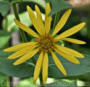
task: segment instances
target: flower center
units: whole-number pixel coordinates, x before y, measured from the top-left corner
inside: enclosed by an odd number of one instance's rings
[[[49,52],[53,47],[54,42],[52,38],[51,39],[50,35],[46,35],[48,36],[43,36],[39,38],[38,43],[40,47],[41,52],[42,51]]]

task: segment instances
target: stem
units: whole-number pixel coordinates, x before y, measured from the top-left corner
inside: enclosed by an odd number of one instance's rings
[[[87,20],[88,18],[87,23],[87,35],[90,40],[90,12],[89,12],[88,16]]]
[[[5,29],[7,32],[8,24],[8,19],[6,14],[5,19]]]
[[[59,20],[60,12],[57,12],[55,16],[53,28],[54,29]]]
[[[20,20],[17,10],[16,3],[13,3],[13,8],[14,14],[16,18],[16,19],[20,21]],[[24,31],[22,31],[19,27],[20,34],[23,42],[26,42],[27,41]]]

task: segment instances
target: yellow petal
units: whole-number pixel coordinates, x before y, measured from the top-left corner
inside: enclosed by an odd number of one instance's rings
[[[37,49],[30,51],[26,54],[20,58],[15,62],[14,61],[13,65],[18,65],[25,62],[33,57],[39,50],[38,47]]]
[[[84,55],[72,49],[58,45],[56,45],[57,48],[63,52],[70,55],[75,56],[79,58],[84,58]]]
[[[29,51],[31,51],[37,46],[34,45],[30,45],[32,46],[28,46],[14,53],[7,58],[10,59],[15,59],[21,56],[22,56]]]
[[[69,55],[64,53],[58,49],[56,49],[54,50],[66,59],[71,62],[76,64],[80,64],[80,61],[74,57],[75,56]]]
[[[39,8],[36,4],[35,6],[35,8],[37,15],[37,20],[39,24],[38,26],[40,27],[40,32],[41,30],[42,34],[45,34],[45,31],[43,22],[41,13]]]
[[[51,52],[52,57],[56,65],[62,73],[66,76],[67,75],[66,71],[63,66],[61,62],[54,53],[55,52]]]
[[[52,36],[56,35],[63,27],[67,21],[71,13],[72,9],[68,9],[61,18],[55,28],[52,34]]]
[[[37,43],[33,42],[26,42],[28,43],[23,43],[16,45],[15,46],[4,49],[4,52],[11,52],[16,51],[28,46],[32,46],[32,45]]]
[[[41,70],[43,59],[43,52],[41,52],[38,59],[37,60],[37,61],[34,72],[34,82],[36,82],[36,81],[39,76]]]
[[[49,3],[46,4],[45,16],[48,16],[50,14],[51,10],[51,8]]]
[[[27,5],[27,9],[30,19],[31,19],[34,26],[36,30],[39,34],[41,34],[40,27],[40,26],[36,18],[35,14],[34,14],[32,9],[28,6]]]
[[[35,8],[37,15],[37,17],[40,21],[41,22],[43,23],[42,16],[39,8],[36,4],[35,6]]]
[[[85,25],[87,23],[84,22],[82,23],[77,25],[68,30],[67,30],[61,34],[56,37],[55,38],[56,42],[57,41],[64,38],[72,35],[76,33],[82,29]]]
[[[42,73],[43,83],[45,83],[48,77],[48,55],[49,54],[45,53],[43,61]]]
[[[71,38],[64,38],[61,40],[64,40],[72,43],[79,44],[86,44],[86,42],[84,41],[79,40]]]
[[[46,34],[49,33],[51,24],[52,17],[49,16],[50,12],[51,12],[51,8],[49,3],[46,3],[45,16],[45,32]]]
[[[33,36],[38,38],[39,37],[37,33],[36,33],[30,28],[23,24],[17,20],[15,19],[16,26],[17,24],[19,27],[20,28],[29,34]]]
[[[50,16],[46,18],[45,21],[45,31],[47,35],[49,33],[51,24],[52,18],[51,16]]]

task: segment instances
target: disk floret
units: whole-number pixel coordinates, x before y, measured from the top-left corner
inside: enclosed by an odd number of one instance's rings
[[[40,47],[40,50],[45,52],[49,52],[53,47],[54,43],[53,38],[49,35],[45,36],[42,36],[38,39],[38,43]]]

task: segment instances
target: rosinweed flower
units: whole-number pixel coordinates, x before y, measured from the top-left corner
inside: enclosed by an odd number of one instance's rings
[[[83,22],[71,28],[60,34],[56,36],[56,35],[63,27],[67,21],[71,13],[71,9],[68,9],[61,18],[53,31],[54,32],[50,34],[50,29],[52,17],[51,16],[47,16],[50,14],[51,10],[49,3],[46,4],[45,17],[45,23],[43,23],[43,22],[40,10],[37,5],[35,5],[36,15],[34,13],[30,7],[28,6],[27,5],[27,10],[31,20],[32,20],[32,24],[33,24],[37,32],[33,31],[32,29],[23,24],[17,20],[15,18],[15,23],[23,30],[37,39],[33,40],[35,41],[31,41],[26,43],[22,43],[18,45],[8,48],[3,51],[8,52],[12,52],[16,51],[16,52],[9,56],[8,59],[18,59],[12,64],[14,65],[18,65],[25,62],[30,59],[36,54],[38,53],[40,54],[37,60],[34,72],[34,82],[36,81],[40,74],[41,69],[42,71],[42,75],[43,83],[45,83],[47,79],[48,75],[48,54],[52,54],[51,55],[56,65],[59,69],[65,76],[67,75],[66,71],[63,66],[61,62],[57,57],[55,54],[55,52],[56,52],[62,56],[69,61],[76,64],[80,64],[79,60],[76,58],[84,58],[84,56],[80,53],[76,51],[71,49],[58,44],[57,42],[62,41],[66,41],[77,44],[85,44],[85,42],[83,41],[71,38],[68,37],[76,33],[82,29],[85,25],[85,22]]]

